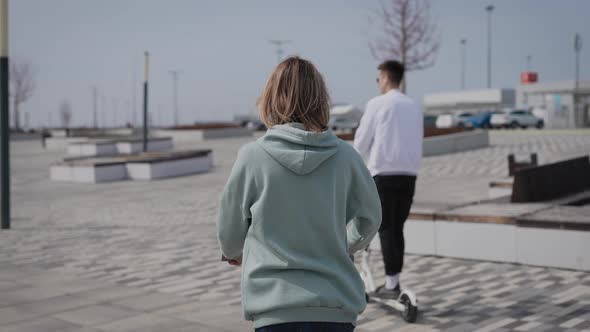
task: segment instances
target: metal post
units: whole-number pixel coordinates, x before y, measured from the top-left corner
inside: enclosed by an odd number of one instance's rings
[[[578,110],[578,98],[579,82],[580,60],[580,52],[582,48],[582,43],[581,36],[576,32],[574,39],[575,63],[575,85],[573,95],[573,108],[572,112],[571,121],[572,128],[575,128],[576,124],[575,123],[575,117]]]
[[[492,20],[492,12],[494,9],[494,5],[490,5],[486,7],[486,10],[488,14],[488,40],[487,61],[487,87],[491,89],[491,79],[492,81],[491,74],[491,62],[492,44],[492,40],[491,42],[492,36],[491,28]]]
[[[137,72],[136,66],[137,68],[137,62],[134,61],[132,82],[132,120],[131,120],[133,127],[138,126],[137,119],[137,88],[138,84],[137,79]]]
[[[97,87],[95,86],[93,86],[93,126],[95,129],[98,128],[98,109],[97,111],[98,105],[98,94]]]
[[[530,72],[531,71],[532,55],[527,55],[526,58],[526,70]]]
[[[179,70],[171,70],[169,71],[172,77],[173,83],[173,101],[174,121],[174,126],[178,126],[179,124],[179,114],[177,98],[177,84],[179,75],[183,72]]]
[[[106,96],[102,95],[101,98],[101,118],[102,126],[103,128],[107,128],[106,113],[107,113]]]
[[[0,206],[1,212],[1,229],[10,229],[10,174],[9,133],[9,79],[8,24],[8,0],[0,0],[0,94],[0,172],[1,190],[0,188],[1,202]]]
[[[115,98],[113,98],[113,128],[117,128],[117,122],[118,104],[118,100]]]
[[[147,152],[147,148],[148,140],[147,142],[148,130],[148,78],[149,58],[149,54],[146,50],[145,54],[144,67],[144,74],[143,109],[143,152]]]
[[[465,88],[465,52],[466,52],[465,48],[467,40],[465,39],[461,39],[461,89],[464,90]]]

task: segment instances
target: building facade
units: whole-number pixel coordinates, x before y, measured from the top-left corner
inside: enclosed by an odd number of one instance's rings
[[[550,128],[581,128],[590,127],[590,81],[579,81],[577,88],[574,80],[569,81],[549,82],[529,84],[523,84],[517,88],[517,107],[522,108],[532,109],[536,115],[544,118],[546,126]]]

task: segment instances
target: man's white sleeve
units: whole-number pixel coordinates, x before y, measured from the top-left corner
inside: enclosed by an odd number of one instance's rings
[[[357,151],[363,158],[367,158],[369,156],[371,148],[374,138],[375,126],[374,122],[375,116],[375,112],[372,108],[372,104],[373,103],[369,102],[363,115],[360,121],[359,127],[357,128],[354,139],[354,147]]]

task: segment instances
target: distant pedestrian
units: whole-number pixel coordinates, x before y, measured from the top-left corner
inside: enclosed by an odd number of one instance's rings
[[[329,96],[322,77],[311,62],[297,57],[290,57],[279,64],[270,75],[258,103],[261,119],[269,129],[263,137],[241,148],[222,196],[219,213],[218,236],[223,255],[234,265],[242,265],[242,301],[246,319],[253,321],[256,332],[352,332],[358,316],[366,306],[363,282],[349,255],[367,246],[378,231],[381,220],[381,210],[376,186],[362,159],[350,145],[339,139],[327,127],[329,119]]]
[[[43,149],[46,149],[46,139],[51,136],[48,130],[44,128],[41,131],[41,141]]]

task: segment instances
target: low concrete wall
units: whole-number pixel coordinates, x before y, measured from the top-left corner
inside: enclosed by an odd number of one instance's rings
[[[436,254],[442,256],[483,260],[509,262],[518,262],[517,255],[516,230],[516,226],[511,225],[441,221],[435,221],[436,245]]]
[[[517,255],[519,263],[525,264],[547,266],[580,270],[590,271],[590,232],[567,230],[524,228],[519,227],[516,231]]]
[[[63,137],[51,137],[46,139],[46,149],[51,150],[66,150],[68,145],[71,143],[77,143],[84,142],[88,141],[88,138],[82,137],[69,137],[71,138]]]
[[[101,136],[126,136],[133,135],[139,129],[127,128],[103,128],[99,129],[91,128],[75,128],[69,130],[69,137],[78,137]],[[52,137],[66,137],[66,129],[50,129],[49,131]]]
[[[575,217],[569,226],[553,225],[548,225],[542,220],[523,223],[519,217],[509,218],[490,216],[483,217],[463,215],[459,220],[446,220],[443,212],[431,214],[431,219],[418,216],[410,216],[405,225],[406,252],[421,255],[432,255],[449,257],[503,262],[590,271],[590,231],[585,222],[579,221]],[[540,211],[547,211],[540,207]],[[581,230],[567,228],[574,227]],[[558,221],[548,223],[560,223]]]
[[[476,130],[467,132],[457,133],[446,135],[436,136],[425,138],[423,144],[423,157],[452,153],[466,151],[481,148],[489,147],[489,135],[487,131],[483,130]]]
[[[247,128],[236,127],[238,128],[228,128],[196,130],[186,129],[188,130],[180,130],[162,129],[152,130],[151,133],[157,137],[171,137],[175,143],[197,142],[212,139],[236,137],[245,137],[252,136],[253,131]]]
[[[119,141],[89,140],[78,142],[74,142],[68,143],[67,150],[67,155],[70,157],[89,157],[110,156],[114,156],[118,154],[130,154],[142,152],[143,146],[143,142],[140,140],[133,139],[135,140]],[[147,151],[151,152],[173,149],[172,139],[168,137],[154,139],[154,138],[148,139]]]
[[[155,163],[127,163],[127,173],[130,179],[135,180],[148,180],[164,178],[181,176],[206,172],[212,167],[212,153],[206,156],[170,161]]]
[[[73,157],[83,157],[102,156],[106,156],[113,155],[117,154],[117,148],[115,142],[89,142],[73,143],[69,144],[67,148],[67,155]]]
[[[436,255],[436,250],[435,225],[434,221],[426,220],[408,219],[404,225],[405,247],[407,252],[422,255]]]
[[[114,165],[109,165],[97,167],[89,166],[79,166],[55,165],[50,168],[50,178],[54,181],[60,181],[84,183],[98,183],[116,181],[122,180],[127,178],[127,171],[124,164],[116,164]]]
[[[116,142],[116,149],[119,154],[127,154],[138,153],[142,152],[143,148],[143,141],[128,141],[126,142]],[[147,150],[151,152],[152,151],[162,151],[172,149],[173,147],[172,139],[169,137],[159,139],[149,139],[148,141]]]

